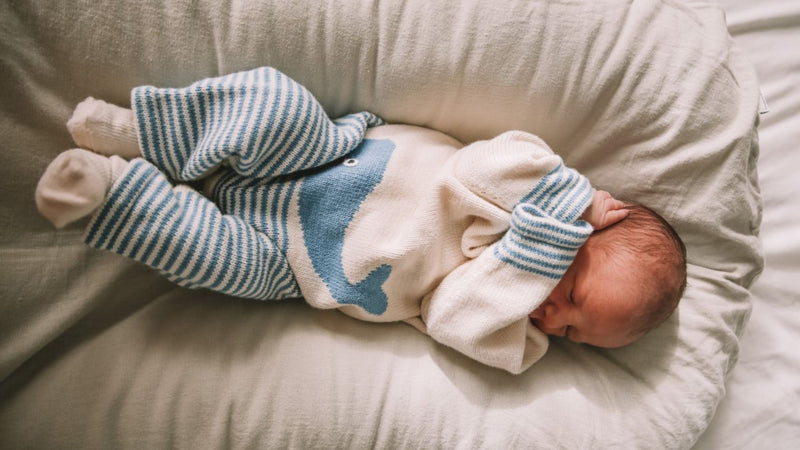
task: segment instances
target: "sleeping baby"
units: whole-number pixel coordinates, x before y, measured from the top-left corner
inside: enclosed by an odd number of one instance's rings
[[[616,200],[606,192],[593,189],[586,178],[564,164],[539,137],[517,130],[465,146],[443,133],[415,126],[389,125],[367,111],[331,120],[308,90],[274,68],[261,68],[197,82],[183,89],[139,87],[131,91],[132,110],[89,98],[77,107],[67,126],[79,148],[63,152],[50,164],[39,182],[35,198],[40,212],[58,227],[90,215],[84,241],[92,247],[112,251],[153,267],[179,285],[257,299],[303,298],[314,307],[339,310],[356,318],[378,322],[405,321],[436,340],[483,363],[515,373],[523,372],[546,353],[549,334],[600,347],[617,347],[631,343],[668,318],[681,298],[687,276],[684,245],[666,221],[645,207]]]

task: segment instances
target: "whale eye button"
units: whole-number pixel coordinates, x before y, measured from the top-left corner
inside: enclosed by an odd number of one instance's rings
[[[348,158],[343,161],[343,164],[348,167],[353,167],[357,165],[358,164],[358,160],[354,158]]]

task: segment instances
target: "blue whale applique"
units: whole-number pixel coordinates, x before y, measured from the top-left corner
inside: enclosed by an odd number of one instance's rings
[[[382,180],[388,162],[395,147],[393,141],[366,139],[340,162],[305,176],[300,186],[299,197],[299,215],[304,241],[314,269],[326,285],[337,303],[357,305],[372,315],[379,315],[387,310],[388,298],[382,287],[393,269],[389,264],[383,264],[375,268],[362,280],[354,284],[350,282],[345,273],[342,260],[345,234],[346,230],[366,198]]]

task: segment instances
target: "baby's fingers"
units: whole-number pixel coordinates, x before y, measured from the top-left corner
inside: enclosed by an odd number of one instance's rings
[[[595,226],[595,229],[602,229],[612,225],[620,221],[629,215],[629,210],[625,209],[616,209],[612,210],[607,210],[603,215],[597,226]]]
[[[592,205],[590,208],[589,219],[590,224],[597,230],[605,228],[614,224],[625,218],[628,214],[628,210],[625,209],[625,203],[614,198],[611,194],[606,191],[600,190],[594,190]]]
[[[597,207],[604,211],[619,209],[623,208],[625,205],[623,202],[618,200],[611,196],[609,192],[601,190],[595,190],[593,194],[593,206]]]
[[[611,198],[609,193],[609,197],[605,202],[605,208],[603,209],[610,210],[620,210],[625,208],[626,204],[622,201],[616,199],[612,197]]]

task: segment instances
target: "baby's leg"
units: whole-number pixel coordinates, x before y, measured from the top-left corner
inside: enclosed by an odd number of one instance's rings
[[[132,90],[132,103],[143,156],[174,180],[189,181],[203,178],[224,164],[240,174],[251,178],[268,179],[324,165],[351,152],[362,141],[366,128],[384,123],[378,116],[365,112],[354,114],[332,121],[322,106],[306,88],[277,70],[265,67],[249,71],[203,80],[185,88],[161,88],[142,86]]]
[[[72,116],[66,124],[76,144],[80,146],[105,155],[118,155],[127,159],[131,159],[142,156],[139,147],[137,134],[132,110],[113,105],[90,97],[77,105]]]
[[[59,229],[69,223],[89,215],[101,205],[113,183],[125,170],[128,163],[117,156],[107,157],[80,149],[73,149],[62,153],[52,161],[39,181],[35,195],[36,203],[40,212]]]
[[[222,214],[216,205],[187,186],[181,185],[173,187],[164,174],[151,164],[140,158],[130,162],[129,168],[113,186],[106,200],[88,226],[85,238],[86,243],[96,248],[112,251],[143,263],[160,271],[173,281],[183,286],[193,288],[202,287],[241,297],[261,299],[274,299],[299,297],[300,293],[284,255],[273,241],[238,217]]]

